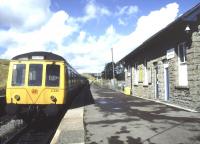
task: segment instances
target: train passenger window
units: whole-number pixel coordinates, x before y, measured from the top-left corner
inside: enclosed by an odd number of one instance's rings
[[[28,85],[31,86],[41,86],[42,84],[42,71],[43,65],[41,64],[30,64],[29,67],[29,78]]]
[[[58,65],[47,65],[46,70],[46,86],[59,86],[60,76],[60,66]]]
[[[71,86],[71,72],[69,68],[68,70],[68,84],[70,88]]]
[[[23,86],[25,82],[25,64],[15,64],[13,65],[12,78],[12,86]]]
[[[74,73],[72,71],[72,85],[74,85]]]
[[[71,70],[71,80],[70,78],[71,82],[71,85],[73,85],[73,72]]]

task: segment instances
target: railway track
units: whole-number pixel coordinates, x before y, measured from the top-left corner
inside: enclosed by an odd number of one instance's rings
[[[24,126],[20,128],[20,130],[15,131],[8,139],[2,142],[4,144],[14,144],[12,143],[19,144],[45,144],[50,143],[51,140],[59,123],[57,120],[43,120],[41,121],[33,120],[31,123]]]
[[[6,141],[9,137],[13,135],[14,131],[16,134],[16,131],[18,131],[26,124],[23,121],[23,120],[16,119],[10,116],[5,115],[5,116],[0,117],[1,122],[0,129],[0,144],[4,143],[4,141]]]
[[[28,124],[26,123],[22,120],[16,119],[15,117],[3,114],[0,117],[0,144],[37,144],[45,144],[50,143],[51,140],[61,120],[65,113],[66,113],[67,109],[63,109],[62,113],[55,119],[49,119],[49,118],[45,120],[44,119],[40,119],[34,120]]]
[[[12,121],[10,120],[14,118],[13,117],[8,115],[7,115],[4,114],[0,116],[0,127],[6,124],[10,121]]]
[[[49,144],[51,141],[54,135],[61,120],[65,113],[66,113],[67,109],[63,109],[62,113],[57,117],[53,119],[48,118],[46,119],[37,119],[33,120],[28,124],[25,123],[20,127],[16,130],[12,132],[12,134],[8,136],[8,138],[1,141],[0,140],[0,144],[2,143],[5,144],[43,144]]]

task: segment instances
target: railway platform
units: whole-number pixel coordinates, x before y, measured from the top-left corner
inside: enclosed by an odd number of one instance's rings
[[[80,144],[84,143],[84,134],[83,117],[83,107],[79,107],[81,108],[77,108],[69,110],[68,111],[64,116],[55,134],[53,140],[52,138],[51,144],[70,144],[68,143],[72,144],[73,143]]]
[[[85,142],[84,120],[83,118],[84,116],[84,107],[91,104],[94,104],[94,100],[90,91],[90,85],[88,84],[80,91],[79,95],[77,95],[72,104],[71,107],[66,113],[62,119],[60,124],[51,142],[51,144],[84,144]]]
[[[186,143],[191,143],[200,144],[200,113],[189,112],[182,109],[176,108],[163,104],[131,96],[127,96],[119,92],[114,91],[106,88],[102,88],[94,85],[93,84],[87,94],[81,98],[80,96],[78,102],[83,104],[78,106],[75,101],[75,106],[71,110],[66,113],[65,122],[61,123],[60,127],[62,128],[57,140],[57,143],[72,143],[101,144],[157,144]],[[85,97],[89,94],[90,100],[92,96],[94,99],[94,104],[85,104]],[[65,125],[67,125],[71,128],[66,128]]]

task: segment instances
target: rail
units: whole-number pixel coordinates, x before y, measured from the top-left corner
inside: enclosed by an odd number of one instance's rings
[[[56,127],[55,123],[52,123],[51,127],[46,121],[40,122],[42,121],[34,121],[30,123],[25,125],[16,131],[5,140],[1,143],[6,144],[14,144],[12,143],[19,144],[25,143],[28,144],[33,144],[38,143],[36,144],[43,143],[49,143],[55,132]]]

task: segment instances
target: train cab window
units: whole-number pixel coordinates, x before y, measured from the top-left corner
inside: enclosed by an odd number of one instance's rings
[[[29,78],[28,85],[31,86],[41,86],[42,84],[42,71],[43,65],[41,64],[30,64],[29,67]]]
[[[46,86],[59,86],[60,76],[60,66],[58,65],[53,64],[55,65],[47,65],[46,70]]]
[[[25,83],[25,64],[15,64],[13,65],[12,78],[12,86],[23,86]]]

